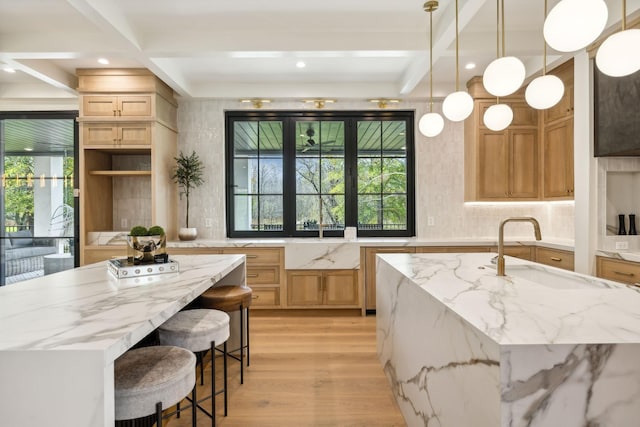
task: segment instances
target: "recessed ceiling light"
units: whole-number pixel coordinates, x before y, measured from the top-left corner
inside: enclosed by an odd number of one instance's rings
[[[15,73],[16,71],[15,69],[7,67],[6,66],[3,70],[6,72],[11,73]]]
[[[465,69],[470,70],[475,68],[476,66],[476,64],[471,62],[465,65]]]
[[[109,64],[109,60],[105,58],[99,58],[98,61],[100,64],[107,65]]]
[[[298,68],[302,68],[306,67],[306,63],[302,61],[298,61],[296,64],[297,69]]]

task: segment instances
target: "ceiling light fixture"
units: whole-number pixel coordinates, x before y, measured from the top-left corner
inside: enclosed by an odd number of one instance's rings
[[[326,104],[332,104],[336,102],[336,100],[332,99],[306,99],[301,102],[308,104],[314,103],[315,108],[320,109],[324,108]]]
[[[304,68],[306,67],[306,63],[303,61],[299,61],[296,63],[296,67],[299,68]]]
[[[604,29],[608,18],[608,10],[604,0],[562,0],[550,11],[544,23],[543,32],[545,40],[551,48],[561,52],[572,52],[582,49],[597,39]]]
[[[501,131],[507,128],[511,123],[513,119],[513,112],[510,106],[506,104],[501,104],[497,103],[497,104],[490,106],[485,112],[483,116],[483,122],[487,128],[493,131]]]
[[[110,63],[108,59],[104,58],[100,58],[99,57],[98,62],[103,65],[108,65]]]
[[[8,73],[16,73],[16,70],[12,68],[8,67],[3,68],[4,71]]]
[[[271,103],[271,99],[252,98],[254,99],[241,99],[240,102],[243,103],[252,103],[254,108],[258,109],[262,107],[264,103],[265,104]]]
[[[377,99],[369,99],[368,101],[371,103],[377,103],[378,107],[382,109],[388,108],[389,104],[396,104],[400,102],[402,100],[398,99],[393,99],[379,98]]]
[[[459,30],[458,26],[459,22],[458,15],[458,0],[455,0],[455,29],[456,33],[455,44],[455,91],[447,96],[444,100],[442,106],[443,113],[445,117],[454,122],[465,120],[473,112],[473,98],[465,91],[459,91]]]
[[[433,112],[433,68],[432,53],[433,49],[432,36],[433,29],[432,14],[438,7],[438,1],[434,0],[431,0],[424,3],[424,10],[429,12],[429,84],[429,113],[423,115],[420,119],[418,125],[420,132],[427,137],[434,137],[440,134],[444,126],[444,121],[441,115]]]
[[[465,64],[465,69],[469,70],[474,69],[476,68],[476,64],[472,62]]]
[[[525,99],[530,106],[536,109],[546,109],[555,105],[560,101],[564,94],[564,85],[561,79],[554,75],[546,75],[547,49],[547,43],[543,39],[543,62],[542,75],[530,82],[525,91]],[[547,0],[544,0],[544,12],[546,20],[547,8]]]
[[[484,71],[483,78],[483,84],[486,90],[491,94],[495,96],[507,96],[518,90],[523,83],[526,75],[525,65],[515,56],[505,56],[505,30],[504,7],[504,0],[497,0],[497,23],[496,27],[497,33],[497,59],[491,62]],[[500,53],[500,20],[502,29],[502,52]],[[503,18],[500,19],[500,11]]]
[[[622,27],[621,31],[613,34],[606,39],[599,48],[596,55],[596,65],[601,72],[612,77],[622,77],[632,74],[640,69],[640,29],[626,29],[626,0],[623,0],[622,9]]]

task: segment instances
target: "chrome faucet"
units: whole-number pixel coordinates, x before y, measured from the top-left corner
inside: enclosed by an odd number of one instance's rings
[[[505,276],[504,242],[504,227],[506,223],[511,222],[531,222],[534,228],[535,236],[536,240],[541,240],[541,236],[540,227],[538,222],[535,218],[531,217],[512,217],[504,220],[500,223],[499,230],[498,252],[497,261],[497,276]]]

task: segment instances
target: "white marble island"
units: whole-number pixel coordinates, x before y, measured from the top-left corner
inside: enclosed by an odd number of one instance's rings
[[[470,254],[401,254],[379,255],[377,263],[377,336],[378,355],[408,426],[439,426],[437,427],[554,426],[624,427],[640,425],[640,289],[507,257],[507,277],[498,277],[490,262],[495,253]]]
[[[114,421],[113,368],[114,360],[211,286],[218,284],[245,284],[245,255],[198,255],[194,256],[172,256],[180,265],[180,272],[117,280],[109,273],[103,262],[0,288],[0,426],[25,427],[45,425],[71,427],[112,426]]]

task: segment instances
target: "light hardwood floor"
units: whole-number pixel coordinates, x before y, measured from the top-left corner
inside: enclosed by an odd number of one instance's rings
[[[337,426],[404,426],[405,424],[394,400],[389,386],[376,355],[375,317],[324,317],[262,316],[252,310],[251,325],[251,366],[245,369],[244,385],[239,385],[239,362],[229,359],[229,415],[225,418],[222,414],[222,394],[217,397],[218,426],[266,427]],[[174,427],[191,426],[191,418],[188,412],[179,418],[165,421],[165,426]],[[201,412],[198,416],[198,426],[210,426],[212,421]],[[222,384],[221,370],[222,364],[219,357],[216,361],[217,384]],[[197,390],[201,397],[210,387],[206,381],[204,387]],[[210,408],[210,402],[204,402],[203,406]]]

